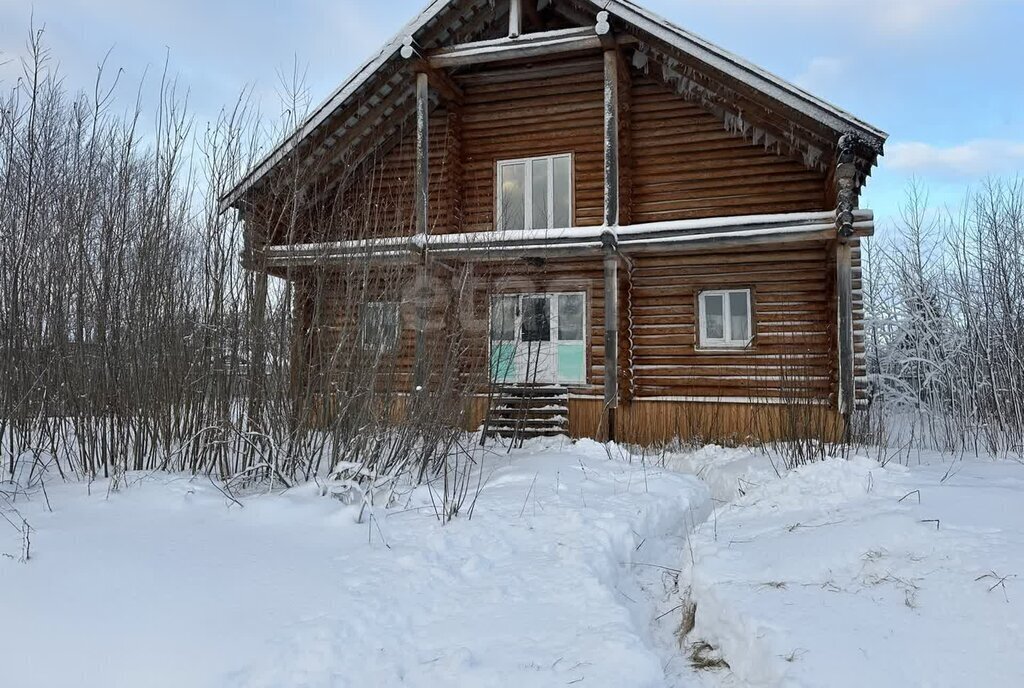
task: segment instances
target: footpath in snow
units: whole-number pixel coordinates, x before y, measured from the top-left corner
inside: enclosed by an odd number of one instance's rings
[[[30,562],[18,563],[23,544],[17,531],[0,520],[0,568],[0,685],[21,688],[182,688],[336,688],[380,686],[683,688],[769,687],[792,688],[1022,687],[1024,677],[1024,465],[1007,461],[942,461],[910,468],[858,458],[809,465],[779,477],[767,456],[754,451],[711,448],[667,458],[675,472],[613,458],[598,444],[551,441],[511,453],[490,452],[484,468],[487,479],[471,520],[464,515],[446,527],[436,520],[427,489],[407,492],[399,505],[356,524],[359,508],[320,496],[315,485],[232,501],[207,480],[135,474],[116,492],[106,484],[50,484],[46,496],[20,497],[14,506],[33,528]],[[677,630],[695,623],[680,645]]]
[[[675,461],[707,478],[715,493],[717,508],[692,539],[692,552],[682,558],[696,608],[696,626],[686,640],[692,646],[703,642],[717,649],[732,670],[705,673],[719,685],[821,688],[899,687],[957,687],[1016,688],[1024,685],[1024,465],[1012,461],[946,460],[910,468],[863,459],[834,460],[797,469],[780,480],[764,456],[740,450],[706,450]]]
[[[427,490],[417,489],[400,508],[375,510],[373,519],[356,525],[357,509],[317,495],[315,485],[233,503],[206,480],[132,475],[127,486],[108,495],[108,485],[49,485],[50,513],[40,493],[16,506],[32,527],[32,559],[26,564],[0,557],[0,584],[8,592],[0,605],[0,684],[22,688],[238,687],[245,688],[408,686],[538,687],[576,685],[615,688],[666,685],[664,648],[671,644],[650,621],[679,602],[662,584],[663,565],[678,562],[689,529],[711,513],[709,489],[694,477],[610,459],[600,444],[540,444],[509,457],[494,452],[485,459],[487,480],[471,520],[463,517],[444,527],[435,519]],[[0,551],[17,556],[22,545],[16,532],[1,525]],[[665,630],[679,625],[673,614],[662,619]]]

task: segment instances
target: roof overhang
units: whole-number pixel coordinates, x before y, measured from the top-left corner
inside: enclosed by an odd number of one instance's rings
[[[831,134],[834,141],[845,135],[855,137],[870,170],[882,153],[887,134],[794,85],[626,0],[568,0],[592,12],[607,11],[619,22],[625,23],[640,39],[659,43],[665,48],[696,61],[718,75],[757,94],[779,111],[790,111],[816,124]],[[304,142],[328,129],[340,138],[344,137],[346,129],[354,127],[353,115],[341,120],[337,115],[369,92],[389,87],[386,81],[375,85],[375,78],[390,62],[402,60],[401,49],[410,42],[425,47],[444,47],[444,40],[451,33],[437,30],[446,13],[461,17],[467,12],[492,11],[484,7],[494,5],[493,0],[435,0],[383,46],[381,51],[361,66],[329,97],[313,110],[304,123],[270,152],[221,198],[221,210],[241,207],[244,199],[281,163],[292,154],[308,155],[310,151],[301,151]],[[527,33],[521,40],[530,40]]]

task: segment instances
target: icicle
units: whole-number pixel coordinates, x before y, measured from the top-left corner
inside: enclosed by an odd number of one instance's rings
[[[725,130],[730,133],[735,133],[737,128],[736,123],[736,116],[729,112],[725,112],[724,122]]]
[[[632,64],[634,68],[645,71],[646,72],[649,61],[647,55],[639,50],[635,50],[633,56]]]
[[[818,167],[822,154],[822,150],[809,144],[808,143],[807,150],[804,154],[804,161],[806,167],[813,168]]]

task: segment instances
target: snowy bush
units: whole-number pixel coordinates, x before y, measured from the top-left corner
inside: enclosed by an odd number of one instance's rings
[[[959,209],[931,210],[926,191],[918,184],[912,185],[895,230],[868,242],[865,252],[865,295],[869,368],[874,390],[871,430],[877,442],[953,451],[1020,455],[1024,446],[1024,335],[1021,304],[1024,297],[1024,179],[991,180],[965,198]]]

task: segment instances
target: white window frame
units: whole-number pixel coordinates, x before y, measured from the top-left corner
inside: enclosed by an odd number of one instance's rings
[[[368,301],[361,305],[358,325],[360,346],[366,351],[371,351],[379,353],[389,353],[397,350],[401,339],[402,328],[401,303],[394,301]],[[396,324],[394,338],[390,342],[381,340],[375,341],[368,341],[365,319],[369,310],[374,308],[390,309],[394,314]]]
[[[524,178],[524,229],[555,229],[554,224],[554,164],[556,160],[567,159],[569,163],[569,225],[573,225],[574,211],[574,186],[575,169],[573,152],[546,156],[504,160],[497,161],[495,172],[495,187],[496,229],[504,229],[504,213],[502,199],[502,167],[523,164],[525,169]],[[548,227],[533,227],[533,162],[546,161],[548,168],[547,203]]]
[[[523,309],[523,300],[527,298],[548,298],[550,305],[550,318],[551,340],[542,342],[533,342],[532,346],[542,346],[553,347],[552,351],[557,351],[558,346],[564,344],[581,344],[584,352],[582,380],[561,378],[556,355],[554,381],[550,384],[563,384],[573,386],[585,385],[589,379],[592,359],[590,347],[591,335],[591,296],[588,290],[573,291],[506,293],[494,294],[490,300],[488,328],[488,361],[489,375],[493,374],[494,344],[511,344],[516,346],[516,354],[521,357],[531,355],[527,344],[522,343]],[[582,296],[582,340],[560,340],[560,321],[561,315],[558,301],[561,296]],[[494,339],[493,334],[493,320],[496,311],[495,302],[502,298],[515,299],[517,304],[514,320],[512,339]],[[534,357],[539,354],[535,350]]]
[[[750,348],[754,340],[754,323],[752,289],[727,289],[725,290],[707,290],[699,293],[699,348],[708,349],[730,349],[737,350]],[[743,340],[734,339],[732,335],[731,298],[732,294],[744,294],[747,302],[747,329],[749,337]],[[723,303],[723,338],[714,339],[708,336],[706,300],[710,296],[721,296]]]
[[[589,314],[590,308],[588,291],[582,291],[513,293],[496,294],[491,298],[489,306],[488,335],[490,341],[502,343],[518,343],[522,337],[523,311],[523,300],[527,298],[549,298],[551,304],[550,317],[550,323],[552,338],[547,343],[557,344],[566,343],[580,343],[586,346],[589,341]],[[562,296],[582,296],[582,332],[583,338],[579,340],[560,340],[558,298]],[[513,323],[513,336],[511,340],[493,338],[493,319],[496,313],[495,301],[508,298],[517,300],[516,312]]]

